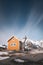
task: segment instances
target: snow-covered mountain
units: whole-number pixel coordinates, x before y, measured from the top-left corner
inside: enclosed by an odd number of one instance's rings
[[[26,46],[27,44],[31,45],[32,44],[38,47],[39,47],[43,48],[43,40],[37,41],[36,39],[36,41],[29,39],[26,37],[25,37],[21,40],[23,44],[24,42]]]

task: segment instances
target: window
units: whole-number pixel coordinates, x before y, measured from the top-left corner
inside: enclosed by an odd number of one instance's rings
[[[11,46],[16,46],[16,43],[12,43]]]

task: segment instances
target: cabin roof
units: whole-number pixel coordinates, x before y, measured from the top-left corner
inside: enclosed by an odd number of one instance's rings
[[[13,35],[8,41],[8,42],[15,37]]]
[[[8,40],[8,42],[14,38],[18,39],[19,40],[17,37],[13,36]]]

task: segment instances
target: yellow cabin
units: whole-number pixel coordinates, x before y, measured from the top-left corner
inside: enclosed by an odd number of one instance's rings
[[[20,47],[19,39],[18,39],[14,36],[8,40],[8,50],[14,50],[19,51]]]

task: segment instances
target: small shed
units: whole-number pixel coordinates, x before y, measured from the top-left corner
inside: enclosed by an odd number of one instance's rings
[[[19,39],[18,39],[14,36],[12,37],[8,40],[8,50],[14,50],[19,51],[20,47]]]

